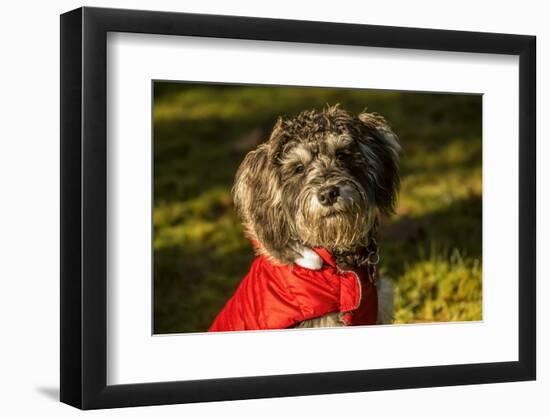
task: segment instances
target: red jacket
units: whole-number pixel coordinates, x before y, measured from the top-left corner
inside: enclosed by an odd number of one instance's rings
[[[318,248],[314,251],[324,260],[322,268],[318,270],[307,269],[296,265],[274,265],[264,256],[257,256],[249,271],[235,292],[218,315],[208,331],[228,331],[274,329],[288,328],[304,320],[319,317],[334,312],[343,312],[345,325],[361,325],[376,324],[377,318],[378,302],[376,288],[369,278],[366,267],[356,271],[338,271],[335,262],[327,250]]]

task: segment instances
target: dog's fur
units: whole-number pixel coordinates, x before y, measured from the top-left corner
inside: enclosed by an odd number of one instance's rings
[[[257,252],[276,264],[297,264],[314,269],[320,268],[322,262],[310,248],[324,247],[333,253],[340,269],[354,269],[369,262],[371,254],[368,249],[374,240],[374,230],[380,215],[393,213],[399,183],[398,164],[400,147],[397,138],[383,117],[377,114],[364,112],[355,116],[335,105],[320,111],[306,111],[293,118],[279,118],[269,139],[247,155],[238,170],[233,191],[234,202],[242,221],[246,235],[255,243]],[[340,325],[339,315],[335,314],[301,323],[300,327],[322,327]]]

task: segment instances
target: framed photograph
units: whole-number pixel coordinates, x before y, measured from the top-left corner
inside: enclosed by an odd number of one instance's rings
[[[535,37],[531,36],[83,7],[61,15],[61,402],[86,409],[534,380],[536,373],[535,262],[536,237],[535,144]]]

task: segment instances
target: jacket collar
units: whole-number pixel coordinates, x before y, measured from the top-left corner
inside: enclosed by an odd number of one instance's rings
[[[329,265],[329,266],[333,268],[337,268],[337,265],[330,251],[325,248],[321,247],[315,247],[317,248],[312,248],[315,253],[320,256],[324,263]],[[259,242],[255,240],[251,240],[253,247],[258,248],[260,247]]]
[[[323,259],[324,263],[325,263],[334,268],[338,267],[337,266],[335,261],[332,255],[327,249],[320,247],[312,249]]]

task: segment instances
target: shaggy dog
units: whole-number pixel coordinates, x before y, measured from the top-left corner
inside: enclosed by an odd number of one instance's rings
[[[364,112],[355,116],[335,105],[320,111],[306,111],[293,118],[279,118],[269,139],[247,155],[238,170],[233,190],[234,201],[247,236],[251,240],[262,263],[253,267],[235,294],[226,305],[210,329],[216,331],[256,328],[301,327],[327,327],[371,323],[346,317],[361,305],[363,309],[375,308],[375,323],[391,323],[393,310],[392,288],[388,280],[378,279],[376,268],[379,259],[376,233],[379,216],[393,213],[399,183],[398,166],[399,143],[397,138],[381,115]],[[358,288],[348,302],[343,301],[350,290],[346,280],[350,275],[357,278]],[[371,282],[374,289],[374,299],[367,291]],[[254,324],[249,324],[246,314],[254,316]],[[278,322],[270,321],[270,316],[278,317]],[[326,301],[317,301],[326,296]]]

